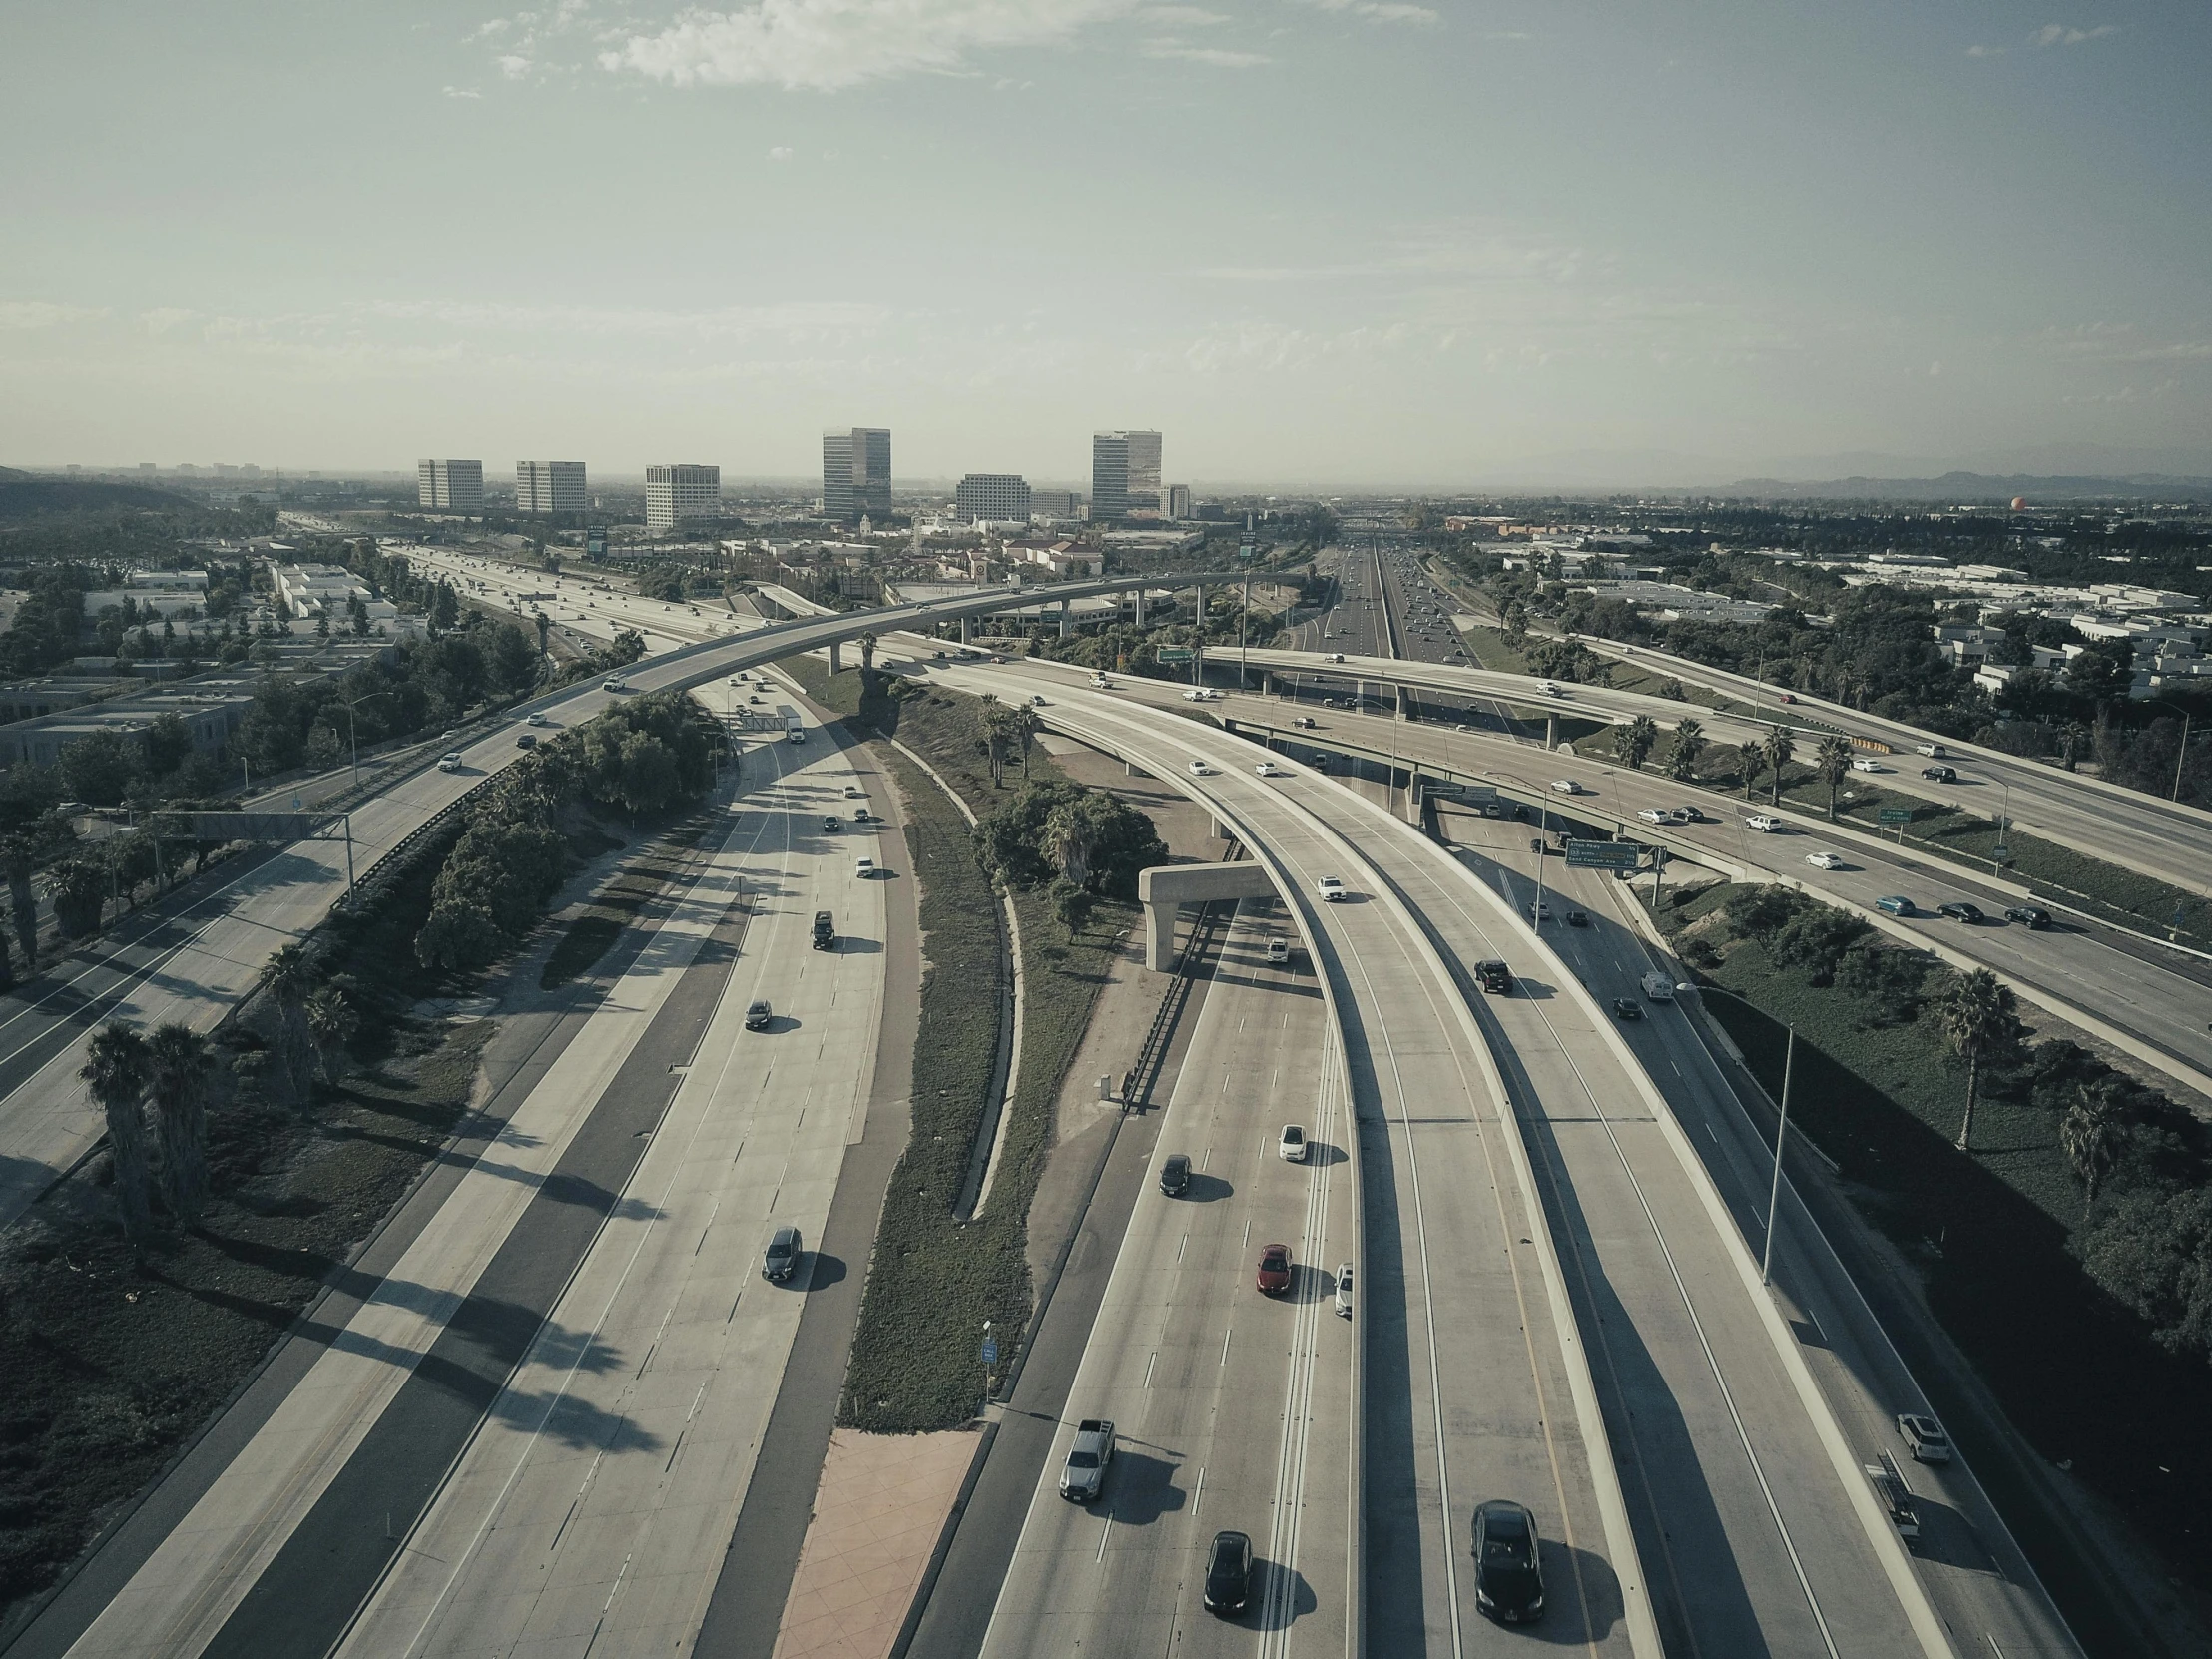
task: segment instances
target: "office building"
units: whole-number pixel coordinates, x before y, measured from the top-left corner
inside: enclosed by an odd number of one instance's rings
[[[1092,518],[1110,519],[1139,514],[1151,515],[1159,510],[1162,445],[1160,432],[1125,430],[1093,433]]]
[[[973,522],[1026,524],[1031,516],[1031,492],[1025,480],[1018,475],[972,474],[963,476],[956,489],[955,510],[957,518]]]
[[[434,510],[481,517],[484,509],[483,473],[481,460],[441,460],[423,459],[418,461],[418,500],[420,505]]]
[[[841,519],[863,514],[888,515],[891,504],[890,433],[888,429],[856,428],[823,433],[823,499],[825,516]]]
[[[1078,497],[1074,491],[1050,489],[1032,489],[1031,496],[1033,517],[1073,520],[1078,514]]]
[[[721,515],[718,465],[667,464],[648,466],[646,478],[647,526],[654,532],[666,531],[687,520],[717,520]]]
[[[529,514],[541,514],[584,511],[588,506],[586,464],[580,461],[535,462],[517,461],[517,512]]]
[[[1163,485],[1160,497],[1160,511],[1163,518],[1172,521],[1181,521],[1191,517],[1192,509],[1191,491],[1187,485]]]

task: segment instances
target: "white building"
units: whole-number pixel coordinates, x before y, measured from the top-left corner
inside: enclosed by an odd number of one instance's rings
[[[1186,485],[1164,485],[1160,495],[1160,514],[1162,518],[1171,521],[1189,520],[1192,510],[1191,489]]]
[[[1012,541],[1005,544],[1004,552],[1006,559],[1044,568],[1057,577],[1095,578],[1103,574],[1103,555],[1065,540],[1051,541]]]
[[[588,506],[586,464],[580,461],[517,461],[517,512],[529,514],[541,514],[584,511]]]
[[[648,466],[646,481],[647,523],[649,530],[663,533],[688,520],[712,520],[721,518],[719,466],[700,464],[668,464]]]
[[[418,463],[418,502],[424,508],[480,517],[484,509],[483,470],[481,460],[446,460],[420,459]]]
[[[1018,475],[984,474],[969,473],[956,486],[955,511],[958,518],[975,523],[1002,523],[1026,525],[1031,518],[1031,492],[1025,480]]]

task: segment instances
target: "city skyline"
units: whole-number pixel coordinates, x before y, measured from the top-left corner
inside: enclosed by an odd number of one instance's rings
[[[1174,476],[1205,487],[1451,488],[1552,480],[1629,485],[1982,470],[2212,472],[2211,117],[2200,94],[2212,17],[2171,0],[2058,19],[1994,1],[1938,16],[1890,0],[1835,11],[1716,3],[1663,18],[1608,0],[1575,14],[1343,3],[1233,9],[1084,0],[856,2],[848,7],[452,14],[406,6],[269,29],[244,9],[180,15],[140,4],[92,50],[89,18],[55,9],[16,20],[18,148],[72,132],[0,205],[15,260],[0,289],[0,367],[18,392],[0,418],[0,465],[126,464],[198,450],[290,470],[402,469],[419,449],[603,456],[603,473],[638,473],[657,453],[716,453],[731,476],[806,477],[821,433],[858,412],[898,433],[903,473],[955,480],[981,458],[1036,479],[1083,476],[1082,434],[1132,420],[1175,433]],[[560,215],[494,184],[519,156],[563,179]],[[1060,236],[1055,202],[1144,233]],[[685,260],[637,259],[655,225],[683,225]],[[855,191],[882,205],[863,230],[849,219]],[[947,210],[965,191],[995,204],[982,216]],[[487,182],[423,196],[423,176]]]

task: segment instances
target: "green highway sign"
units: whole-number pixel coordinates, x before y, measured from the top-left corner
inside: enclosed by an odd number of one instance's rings
[[[1160,664],[1181,664],[1190,662],[1194,654],[1193,648],[1168,646],[1156,648],[1155,657]]]
[[[1992,849],[1992,856],[1999,858],[2007,858],[2011,853],[2012,849],[2006,843],[1998,843]]]
[[[1908,807],[1882,808],[1879,814],[1879,823],[1886,825],[1899,825],[1910,824],[1915,816],[1914,810]]]
[[[1578,838],[1570,838],[1565,843],[1566,864],[1570,868],[1633,869],[1640,865],[1643,849],[1639,843]]]

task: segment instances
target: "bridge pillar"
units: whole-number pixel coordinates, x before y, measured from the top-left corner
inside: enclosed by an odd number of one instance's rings
[[[1069,637],[1071,630],[1071,622],[1070,601],[1064,599],[1060,602],[1059,613],[1059,637],[1064,640]]]
[[[1546,715],[1546,733],[1545,748],[1547,752],[1555,751],[1557,744],[1557,719],[1555,715]]]
[[[1141,630],[1145,625],[1145,590],[1141,585],[1135,590],[1134,597],[1135,602],[1134,623],[1135,627]]]
[[[1274,896],[1276,889],[1265,867],[1251,861],[1155,866],[1139,872],[1139,898],[1146,917],[1146,967],[1155,971],[1166,971],[1174,961],[1174,931],[1176,915],[1182,904],[1214,900]]]
[[[973,639],[973,626],[974,620],[972,616],[961,616],[960,621],[960,642],[964,645],[971,643]]]
[[[829,646],[830,672],[833,676],[841,671],[840,642],[833,642]]]

